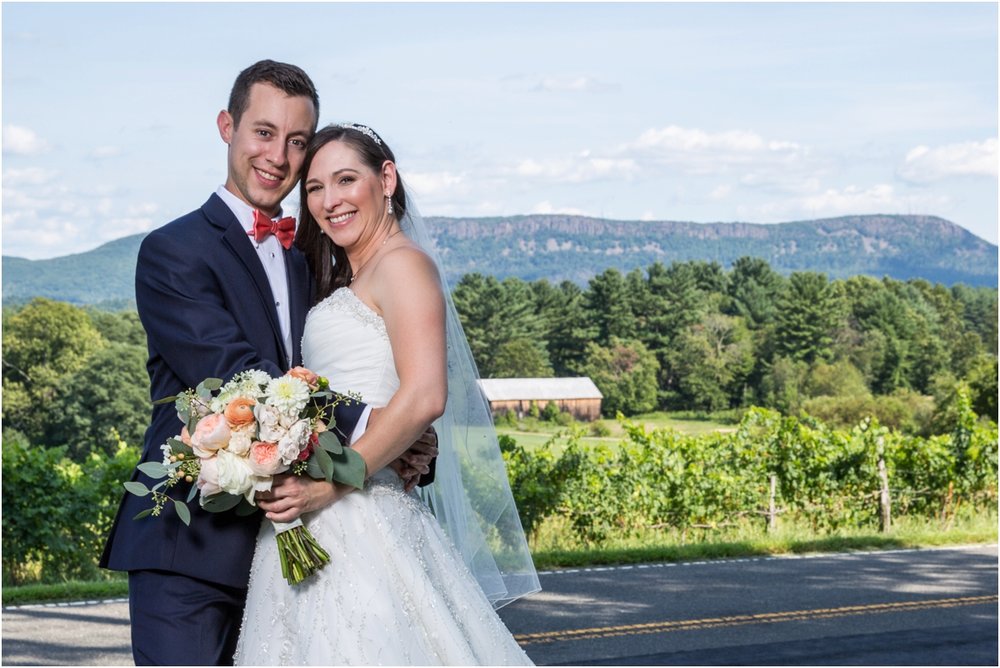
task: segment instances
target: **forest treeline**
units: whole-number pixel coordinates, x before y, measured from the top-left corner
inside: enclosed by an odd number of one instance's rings
[[[624,274],[612,268],[594,277],[584,289],[568,281],[557,284],[467,273],[454,288],[453,296],[483,377],[590,376],[604,395],[603,410],[610,417],[621,411],[625,416],[656,410],[716,411],[761,406],[792,415],[804,412],[840,425],[853,425],[866,415],[876,415],[883,424],[916,432],[928,429],[934,413],[960,381],[969,385],[976,412],[997,419],[997,290],[858,276],[830,281],[823,273],[795,272],[784,278],[761,259],[742,257],[727,272],[716,262],[695,261],[659,264]]]
[[[714,262],[657,263],[625,274],[611,268],[592,278],[587,286],[467,274],[454,286],[453,297],[483,377],[590,376],[604,395],[603,413],[632,415],[655,410],[725,411],[757,405],[792,415],[807,413],[835,425],[851,426],[870,414],[884,425],[912,433],[933,433],[934,416],[960,382],[968,387],[975,412],[997,419],[997,290],[858,276],[830,281],[822,274],[803,271],[782,277],[763,260],[743,257],[726,270]],[[140,444],[150,411],[144,331],[135,311],[108,312],[40,298],[22,306],[3,309],[3,428],[17,432],[33,445],[66,446],[68,455],[81,462],[91,451],[115,454],[121,443]]]

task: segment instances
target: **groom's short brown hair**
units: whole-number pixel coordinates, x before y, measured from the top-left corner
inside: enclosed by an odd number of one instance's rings
[[[308,97],[313,103],[315,111],[314,132],[319,115],[319,96],[311,79],[302,69],[294,65],[268,60],[261,60],[240,72],[235,81],[230,95],[227,109],[233,119],[234,126],[238,126],[242,116],[249,104],[250,88],[257,83],[266,83],[274,86],[288,95]]]

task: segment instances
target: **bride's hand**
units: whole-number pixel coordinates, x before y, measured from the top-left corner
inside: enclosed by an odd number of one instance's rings
[[[286,475],[275,476],[271,490],[267,492],[257,492],[256,497],[257,505],[265,512],[268,519],[277,522],[291,522],[304,513],[314,511],[336,502],[350,491],[350,486],[313,479],[308,476]]]

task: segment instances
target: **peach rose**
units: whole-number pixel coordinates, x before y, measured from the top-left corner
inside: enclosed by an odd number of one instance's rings
[[[253,399],[242,397],[237,397],[232,400],[225,409],[224,414],[229,425],[233,429],[237,429],[253,422],[255,418],[253,408],[256,403]]]
[[[204,459],[201,460],[200,472],[196,484],[203,498],[222,491],[219,483],[217,461],[215,457]]]
[[[211,457],[217,451],[226,447],[232,434],[224,415],[220,414],[210,414],[199,421],[191,438],[191,446],[197,456],[201,458]]]
[[[268,476],[286,471],[290,467],[283,463],[277,444],[272,442],[256,441],[251,446],[247,462],[248,465],[253,474],[259,476]]]
[[[186,445],[190,447],[191,445],[191,436],[189,430],[185,424],[182,428],[180,435],[180,440]]]
[[[287,375],[297,378],[306,383],[311,391],[317,390],[319,386],[319,376],[305,367],[297,366],[288,371]]]

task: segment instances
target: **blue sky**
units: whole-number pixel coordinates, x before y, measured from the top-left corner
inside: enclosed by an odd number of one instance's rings
[[[770,223],[853,214],[908,213],[943,216],[991,242],[997,243],[997,3],[637,3],[439,3],[217,3],[6,3],[2,4],[3,254],[41,259],[85,251],[116,238],[152,229],[198,206],[225,178],[225,149],[214,123],[238,71],[261,58],[297,63],[312,75],[321,95],[321,124],[351,120],[369,124],[385,137],[398,156],[399,168],[424,215],[497,216],[533,213],[575,213],[616,219]]]

